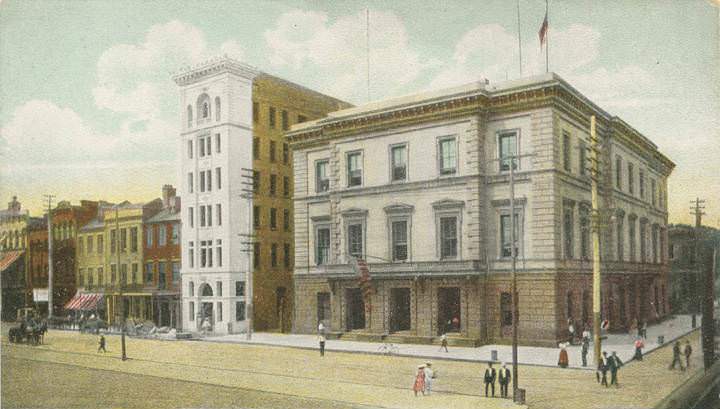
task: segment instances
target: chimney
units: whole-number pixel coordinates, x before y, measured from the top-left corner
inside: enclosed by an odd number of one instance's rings
[[[21,204],[18,200],[17,202],[17,196],[13,196],[13,197],[12,201],[8,203],[8,210],[13,210],[11,211],[19,212],[21,209]]]
[[[171,185],[167,184],[163,185],[162,192],[162,197],[163,207],[167,209],[167,208],[174,207],[174,205],[176,194],[176,189]]]

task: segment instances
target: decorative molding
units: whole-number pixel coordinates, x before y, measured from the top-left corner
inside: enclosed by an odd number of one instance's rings
[[[495,199],[491,201],[492,206],[497,208],[498,207],[509,207],[510,205],[510,200],[508,199]],[[514,204],[515,206],[519,206],[521,207],[526,205],[527,199],[524,197],[519,197],[514,199]]]
[[[341,211],[340,214],[344,217],[367,217],[368,213],[368,209],[362,209],[354,207],[352,207]]]
[[[414,212],[414,206],[401,203],[390,205],[384,207],[385,214],[406,214]]]
[[[460,200],[448,199],[443,199],[432,203],[433,208],[436,210],[456,210],[465,207],[465,202]]]

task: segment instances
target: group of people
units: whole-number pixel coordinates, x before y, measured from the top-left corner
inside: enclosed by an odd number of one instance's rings
[[[436,373],[432,368],[431,362],[425,362],[427,363],[418,366],[417,372],[415,376],[415,380],[413,386],[414,395],[417,397],[419,392],[423,395],[430,395],[432,391],[433,382],[436,377]]]
[[[603,351],[602,356],[598,361],[598,367],[596,373],[597,382],[608,388],[607,375],[608,370],[611,375],[610,385],[615,385],[615,387],[619,387],[618,374],[619,369],[624,365],[614,350],[608,358],[607,352]]]
[[[675,345],[673,347],[673,359],[671,364],[668,369],[672,370],[675,369],[676,364],[679,364],[680,371],[684,371],[686,368],[690,369],[690,359],[693,351],[691,346],[689,340],[686,339],[684,348],[681,348],[680,341],[676,341]],[[681,352],[685,357],[685,361],[686,365],[684,367],[681,357]]]
[[[503,363],[501,368],[498,372],[492,367],[492,362],[488,362],[488,368],[486,368],[484,376],[485,396],[488,397],[495,397],[495,382],[498,381],[500,388],[501,398],[508,398],[508,386],[511,380],[511,374],[505,363]]]

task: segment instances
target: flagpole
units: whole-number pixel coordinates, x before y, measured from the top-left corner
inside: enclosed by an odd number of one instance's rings
[[[548,27],[545,34],[546,38],[546,43],[545,41],[546,49],[546,73],[550,72],[549,71],[549,4],[548,6],[549,0],[546,0],[546,19]]]
[[[524,76],[523,75],[522,62],[522,53],[521,32],[520,6],[519,1],[520,0],[517,0],[517,9],[518,31],[518,37],[519,57],[519,61],[520,77]]]

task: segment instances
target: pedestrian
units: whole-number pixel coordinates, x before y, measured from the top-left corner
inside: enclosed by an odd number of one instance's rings
[[[685,369],[682,364],[681,355],[680,341],[676,341],[675,345],[673,347],[673,359],[671,364],[669,368],[671,370],[675,369],[676,362],[680,367],[680,371],[684,371]]]
[[[603,386],[608,387],[607,379],[608,363],[607,352],[603,352],[601,357],[598,361],[598,371],[596,374],[599,383]]]
[[[447,336],[444,332],[441,336],[441,342],[440,351],[444,349],[446,351],[444,352],[449,352],[447,347],[448,345],[448,341]]]
[[[323,356],[324,356],[325,350],[326,339],[323,333],[320,333],[318,337],[319,343],[320,355]]]
[[[320,334],[324,334],[325,330],[324,324],[321,322],[319,322],[318,327],[318,333]]]
[[[608,364],[611,374],[611,383],[609,384],[619,387],[618,376],[618,370],[623,364],[619,357],[617,356],[615,351],[613,351],[611,356],[608,360]]]
[[[424,372],[425,378],[425,391],[427,395],[430,395],[432,391],[433,382],[435,377],[436,377],[435,373],[431,367],[432,366],[431,362],[427,362],[425,365]]]
[[[642,350],[644,347],[644,343],[641,337],[637,337],[636,341],[634,342],[635,352],[634,359],[638,361],[642,361],[643,359]]]
[[[460,329],[460,322],[459,317],[455,316],[452,320],[452,328],[454,332],[458,332]]]
[[[421,392],[424,396],[425,392],[425,365],[419,365],[415,380],[413,387],[414,395],[417,397],[418,392]]]
[[[575,328],[573,324],[572,318],[568,318],[568,344],[571,345],[573,344],[575,336]]]
[[[103,353],[105,353],[107,352],[106,347],[106,341],[104,336],[102,335],[100,335],[99,340],[99,346],[97,352],[99,353],[102,349]]]
[[[500,385],[501,393],[501,398],[508,398],[508,386],[511,379],[511,375],[509,369],[507,368],[505,363],[503,363],[501,368],[499,372],[498,379]]]
[[[589,323],[585,323],[585,328],[582,334],[583,340],[587,340],[589,342],[591,337],[591,333],[589,329],[590,327]]]
[[[690,359],[692,352],[692,348],[690,344],[689,340],[686,339],[685,342],[684,353],[686,360],[686,368],[690,369]]]
[[[584,337],[583,336],[581,353],[582,357],[582,366],[585,367],[587,366],[587,357],[589,350],[589,338]]]
[[[494,397],[495,390],[496,370],[492,366],[492,362],[488,362],[488,367],[485,372],[484,376],[485,392],[485,396],[488,397],[488,392],[489,388],[491,389],[492,397]]]
[[[569,359],[568,354],[566,348],[567,344],[565,343],[561,343],[558,345],[560,349],[559,356],[558,365],[562,368],[567,368],[569,364]]]

